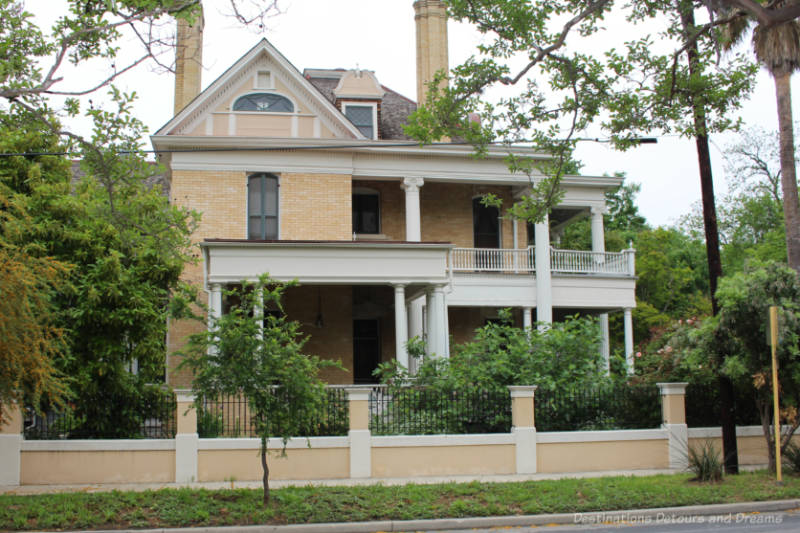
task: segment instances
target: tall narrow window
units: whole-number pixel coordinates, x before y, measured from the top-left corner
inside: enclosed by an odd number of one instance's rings
[[[352,208],[353,232],[359,234],[380,234],[380,197],[378,192],[368,189],[359,189],[354,190],[352,197]]]
[[[367,139],[376,139],[376,129],[375,125],[376,119],[376,106],[372,105],[357,105],[344,103],[344,111],[345,115]]]
[[[276,175],[262,173],[250,176],[248,182],[248,239],[272,240],[278,238],[278,179]]]
[[[475,198],[473,201],[473,214],[474,246],[477,248],[499,248],[500,242],[500,235],[499,212],[497,207],[484,205],[481,198]]]

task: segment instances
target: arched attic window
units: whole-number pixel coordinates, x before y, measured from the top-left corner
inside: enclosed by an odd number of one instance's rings
[[[277,112],[294,112],[294,104],[287,98],[280,95],[269,93],[252,93],[240,97],[236,100],[233,106],[233,111]]]

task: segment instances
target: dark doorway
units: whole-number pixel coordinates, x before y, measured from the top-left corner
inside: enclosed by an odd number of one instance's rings
[[[473,199],[473,212],[474,248],[499,248],[500,242],[500,235],[499,212],[497,207],[483,205],[482,198],[478,197]]]
[[[376,383],[378,379],[373,376],[373,372],[377,367],[380,361],[381,355],[380,332],[380,321],[377,319],[355,319],[353,323],[354,376],[354,383]]]

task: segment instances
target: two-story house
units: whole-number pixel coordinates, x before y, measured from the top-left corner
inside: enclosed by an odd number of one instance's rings
[[[451,342],[465,342],[501,308],[513,308],[518,326],[530,327],[534,320],[547,323],[576,312],[599,315],[607,338],[603,350],[608,354],[608,312],[624,311],[626,352],[630,359],[633,349],[630,310],[635,305],[633,251],[605,254],[603,234],[604,193],[622,182],[616,177],[567,176],[563,181],[564,199],[545,222],[532,226],[503,216],[503,210],[484,206],[480,200],[485,193],[495,193],[506,208],[530,189],[529,177],[508,171],[505,149],[490,149],[486,159],[473,159],[471,147],[455,144],[420,145],[404,135],[402,124],[417,104],[379,83],[375,73],[367,70],[297,69],[265,39],[258,43],[204,90],[200,91],[202,24],[180,26],[175,116],[151,138],[169,172],[171,201],[203,213],[195,237],[203,259],[186,270],[184,278],[208,291],[210,315],[224,314],[223,287],[267,272],[276,280],[298,280],[301,285],[288,291],[285,307],[288,317],[300,321],[309,339],[306,352],[341,361],[349,372],[331,371],[324,377],[331,383],[370,382],[377,363],[395,358],[413,369],[404,345],[411,336],[425,336],[429,353],[447,357]],[[447,68],[447,29],[444,8],[438,0],[420,0],[414,3],[417,26],[418,100],[424,97],[425,84],[437,70]],[[593,251],[552,249],[551,238],[573,220],[589,215],[592,221]],[[168,344],[171,352],[198,326],[188,322],[170,323]],[[168,355],[168,381],[175,386],[189,386],[191,377],[175,370],[178,358]],[[520,148],[518,153],[539,159],[548,157]]]

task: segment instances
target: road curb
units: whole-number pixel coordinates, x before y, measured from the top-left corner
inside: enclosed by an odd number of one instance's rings
[[[127,530],[133,533],[363,533],[424,531],[502,527],[515,527],[578,524],[614,524],[630,522],[641,523],[646,520],[672,520],[688,516],[731,515],[785,511],[800,508],[800,499],[720,504],[594,512],[484,517],[417,520],[390,520],[366,522],[298,524],[290,525],[263,525]],[[92,530],[91,533],[125,533],[126,530]]]

